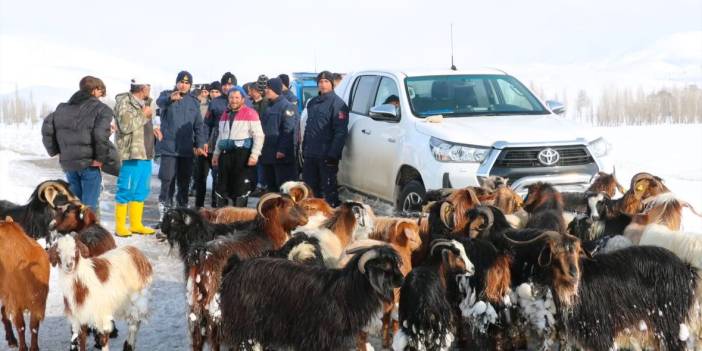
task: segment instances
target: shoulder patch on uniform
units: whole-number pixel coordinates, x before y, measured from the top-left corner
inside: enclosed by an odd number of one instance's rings
[[[286,109],[285,111],[285,115],[288,117],[292,117],[295,113],[296,112],[292,109]]]
[[[338,117],[340,120],[344,120],[348,118],[348,113],[344,111],[340,111]]]

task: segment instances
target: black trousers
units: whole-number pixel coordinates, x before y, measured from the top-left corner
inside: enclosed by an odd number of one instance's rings
[[[199,156],[195,158],[194,180],[195,198],[195,207],[203,207],[207,190],[206,191],[207,178],[211,168],[211,164],[212,154],[209,154],[207,157]],[[217,182],[217,173],[216,169],[212,169],[213,186],[211,195],[212,201],[211,206],[215,208],[215,190]]]
[[[250,149],[240,148],[236,148],[231,151],[224,151],[220,154],[218,171],[217,192],[220,196],[234,200],[238,197],[247,195],[250,191],[249,178],[252,167],[247,166],[247,162],[251,152]]]
[[[264,181],[269,192],[276,192],[280,191],[280,186],[284,183],[288,181],[297,179],[297,168],[295,163],[290,163],[276,164],[262,164],[263,169]]]
[[[338,165],[332,165],[326,164],[321,158],[305,158],[304,160],[302,176],[304,182],[308,184],[312,189],[316,197],[323,198],[333,207],[337,207],[340,203],[337,186],[337,181]]]
[[[161,156],[160,166],[158,175],[161,182],[161,187],[158,201],[171,207],[177,184],[177,192],[176,196],[177,206],[182,207],[187,207],[188,203],[188,193],[190,180],[192,173],[193,160],[192,157],[168,156]]]

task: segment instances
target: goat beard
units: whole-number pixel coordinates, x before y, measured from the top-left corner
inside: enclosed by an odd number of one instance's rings
[[[556,284],[555,289],[556,295],[559,302],[559,305],[562,310],[567,311],[572,310],[577,302],[578,293],[579,285],[579,281],[573,284],[569,284],[561,282]]]

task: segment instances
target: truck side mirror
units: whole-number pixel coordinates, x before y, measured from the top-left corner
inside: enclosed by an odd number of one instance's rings
[[[382,104],[375,106],[371,107],[369,114],[369,116],[375,120],[386,121],[399,121],[398,113],[398,109],[395,105],[391,104]]]
[[[547,100],[545,103],[552,112],[556,114],[561,115],[565,114],[566,110],[567,110],[566,105],[560,102],[552,100]]]

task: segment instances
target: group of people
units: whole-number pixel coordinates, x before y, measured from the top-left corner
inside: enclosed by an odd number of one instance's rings
[[[157,110],[152,109],[151,84],[135,79],[131,80],[129,91],[116,95],[114,110],[99,100],[107,95],[105,84],[99,78],[87,76],[80,80],[78,92],[45,118],[42,128],[43,143],[50,156],[59,155],[59,159],[71,189],[85,204],[98,214],[103,171],[118,176],[115,200],[115,231],[118,236],[147,235],[156,232],[142,223],[144,203],[148,197],[154,156],[160,155],[159,177],[161,185],[158,201],[161,215],[174,205],[187,208],[191,176],[194,180],[195,208],[204,207],[207,177],[211,169],[213,178],[212,207],[246,206],[251,193],[279,190],[281,183],[301,178],[310,185],[315,193],[334,206],[339,204],[336,179],[348,128],[348,106],[333,91],[339,76],[325,70],[317,75],[319,94],[307,103],[307,118],[305,130],[301,133],[296,97],[290,89],[290,79],[285,73],[271,79],[261,74],[256,81],[239,86],[234,75],[227,71],[220,80],[193,89],[193,77],[188,71],[180,71],[177,76],[174,89],[161,92],[156,100]],[[300,155],[304,162],[301,170],[297,161]],[[108,140],[114,130],[115,144]]]

